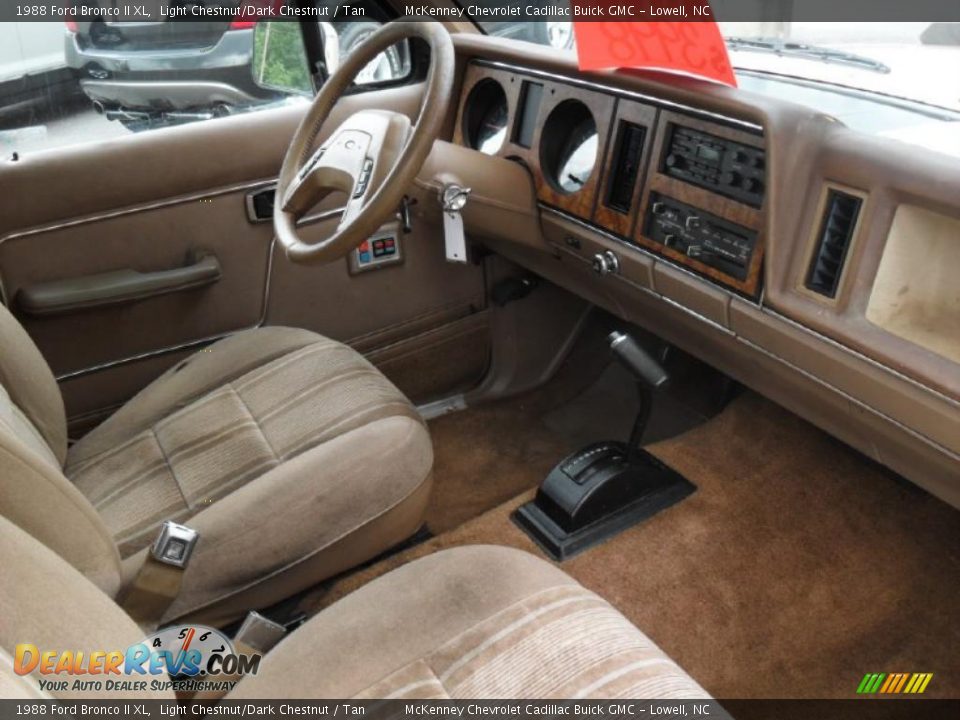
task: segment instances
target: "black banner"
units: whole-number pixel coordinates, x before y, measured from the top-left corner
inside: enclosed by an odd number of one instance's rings
[[[58,701],[0,700],[0,720],[23,720],[27,718],[185,718],[252,717],[275,718],[295,717],[308,719],[421,720],[432,718],[463,720],[517,718],[586,720],[594,719],[708,718],[712,720],[934,720],[960,716],[960,700],[928,700],[916,698],[881,700],[693,700],[533,701],[529,700],[471,701],[390,700],[386,701],[319,700],[290,699],[207,702],[137,700],[64,700]]]
[[[438,7],[428,0],[401,0],[397,9],[408,15],[434,19],[521,22],[572,21],[668,21],[699,22],[709,20],[745,22],[906,22],[960,22],[960,0],[627,0],[620,2],[608,0],[459,0],[457,5]],[[5,0],[0,6],[0,22],[28,21],[33,22],[100,21],[106,22],[229,21],[241,17],[249,20],[294,21],[305,19],[328,21],[363,18],[365,10],[359,0],[199,0],[192,2],[175,2],[171,0],[41,0],[29,1]]]

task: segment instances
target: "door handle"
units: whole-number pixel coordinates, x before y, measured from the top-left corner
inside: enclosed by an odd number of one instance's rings
[[[19,308],[29,315],[45,316],[132,302],[155,296],[196,288],[217,282],[222,276],[220,264],[214,255],[204,255],[185,267],[145,273],[130,269],[125,269],[75,278],[34,284],[20,289],[16,297]]]

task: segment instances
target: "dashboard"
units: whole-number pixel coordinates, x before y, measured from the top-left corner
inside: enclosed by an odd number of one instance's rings
[[[960,267],[960,170],[949,156],[861,133],[818,111],[772,97],[657,73],[580,73],[572,59],[524,44],[473,36],[456,40],[462,73],[450,138],[477,179],[491,174],[465,211],[466,232],[480,233],[487,248],[696,355],[949,502],[960,508],[960,293],[951,268]],[[531,197],[524,199],[515,167],[523,167]],[[481,170],[483,155],[504,163]]]
[[[762,129],[749,123],[715,119],[695,111],[681,112],[665,104],[491,64],[477,61],[468,68],[455,142],[485,153],[524,162],[535,178],[538,199],[546,206],[589,224],[634,248],[646,250],[754,300],[760,296],[764,237],[761,218],[765,192],[765,155]]]

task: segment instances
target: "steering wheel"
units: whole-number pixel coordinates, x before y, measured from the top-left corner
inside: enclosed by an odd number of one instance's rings
[[[454,48],[448,33],[440,23],[402,20],[385,24],[348,55],[333,75],[326,81],[294,135],[284,159],[278,181],[273,219],[275,234],[291,261],[303,264],[327,263],[341,258],[373,234],[398,208],[404,195],[424,163],[444,121],[452,91],[454,71]],[[347,118],[315,152],[312,146],[334,106],[358,73],[382,52],[406,38],[419,38],[429,43],[430,64],[417,120],[412,127],[407,115],[384,110],[362,110]],[[303,242],[297,234],[297,223],[315,204],[334,191],[346,192],[348,199],[335,234],[313,245]]]

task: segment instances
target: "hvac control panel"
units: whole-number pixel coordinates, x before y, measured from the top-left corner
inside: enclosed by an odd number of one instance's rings
[[[644,236],[673,250],[683,254],[739,280],[746,280],[757,239],[755,232],[658,193],[651,192],[644,227]]]
[[[670,134],[662,160],[661,172],[755,207],[762,206],[765,185],[765,154],[763,149],[743,144],[680,125],[672,124],[669,129]]]
[[[351,271],[356,272],[378,268],[383,266],[400,262],[402,258],[400,241],[397,234],[392,232],[381,232],[362,242],[352,253],[350,259]]]

